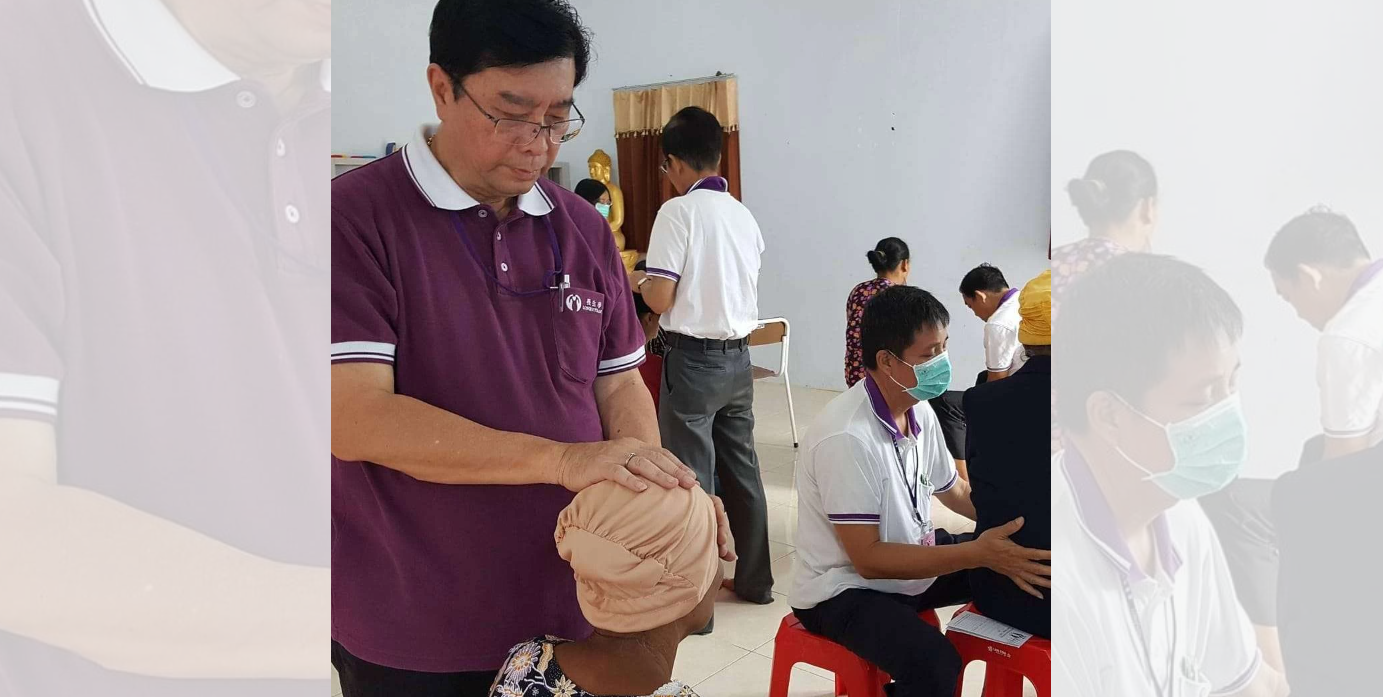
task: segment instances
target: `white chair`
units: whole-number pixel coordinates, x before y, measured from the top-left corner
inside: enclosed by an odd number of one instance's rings
[[[748,337],[748,342],[751,347],[777,344],[781,344],[780,365],[776,371],[753,365],[753,380],[782,376],[786,391],[794,448],[798,447],[799,441],[791,388],[788,374],[790,339],[790,323],[784,318],[775,318],[761,319],[759,325]]]

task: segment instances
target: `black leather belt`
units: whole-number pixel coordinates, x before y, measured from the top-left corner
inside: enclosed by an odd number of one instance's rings
[[[748,346],[748,337],[728,340],[706,339],[684,335],[673,332],[665,332],[664,335],[669,345],[673,347],[691,350],[697,350],[705,352],[718,351],[724,352],[741,349]]]

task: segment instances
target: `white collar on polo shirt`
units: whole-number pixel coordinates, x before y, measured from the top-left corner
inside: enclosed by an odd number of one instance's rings
[[[403,155],[406,166],[416,186],[434,207],[456,211],[466,210],[480,204],[463,190],[448,174],[427,145],[427,140],[437,129],[432,125],[424,125],[419,130],[415,139],[405,145]],[[554,210],[554,205],[540,185],[535,184],[530,190],[518,197],[517,205],[520,210],[532,216],[543,216]]]
[[[112,50],[139,83],[157,89],[175,92],[198,92],[210,90],[238,81],[240,77],[220,62],[198,43],[161,0],[84,0],[86,8],[95,25]],[[331,75],[330,60],[321,62],[320,81],[324,91],[331,92]]]

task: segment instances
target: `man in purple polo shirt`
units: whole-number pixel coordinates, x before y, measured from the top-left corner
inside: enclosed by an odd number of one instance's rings
[[[433,12],[428,80],[441,124],[425,126],[403,151],[333,181],[332,259],[333,657],[346,695],[484,695],[512,645],[540,634],[582,639],[591,631],[578,608],[571,568],[559,557],[552,537],[558,513],[585,487],[608,479],[632,488],[697,486],[695,475],[661,447],[652,399],[635,368],[644,361],[644,340],[621,261],[606,222],[588,203],[542,178],[563,143],[578,134],[583,121],[572,94],[586,73],[590,39],[572,8],[557,0],[441,0]]]
[[[328,471],[319,464],[329,425],[320,349],[328,340],[328,184],[330,7],[320,0],[209,3],[202,0],[5,0],[0,3],[0,368],[0,695],[140,697],[325,694],[330,682],[321,647],[329,626]]]

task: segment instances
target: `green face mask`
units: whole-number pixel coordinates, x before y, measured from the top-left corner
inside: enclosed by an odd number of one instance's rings
[[[1168,471],[1155,473],[1135,460],[1116,444],[1114,449],[1136,468],[1147,475],[1146,480],[1151,481],[1173,497],[1181,500],[1198,498],[1221,490],[1237,477],[1247,457],[1246,424],[1239,395],[1235,393],[1224,400],[1187,419],[1165,424],[1155,421],[1120,398],[1131,411],[1163,429],[1173,456],[1173,465]]]
[[[611,204],[600,203],[596,203],[595,207],[602,216],[608,219],[610,214],[611,208]]]
[[[911,388],[904,387],[890,376],[890,378],[910,396],[921,402],[930,400],[946,392],[950,385],[952,368],[949,359],[948,352],[944,352],[921,364],[913,366],[894,354],[895,358],[913,368],[917,384]]]

